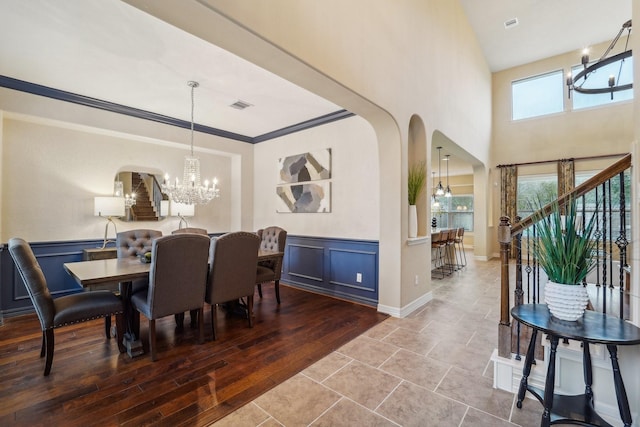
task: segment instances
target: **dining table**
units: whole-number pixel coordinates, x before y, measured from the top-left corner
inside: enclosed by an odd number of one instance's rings
[[[83,287],[87,288],[97,285],[120,284],[119,289],[124,308],[126,331],[121,339],[130,357],[135,357],[144,353],[141,342],[134,330],[133,323],[134,309],[130,301],[133,280],[149,278],[151,263],[142,262],[138,257],[127,257],[63,263],[64,270]],[[283,252],[264,250],[258,250],[258,261],[265,261],[283,256]]]

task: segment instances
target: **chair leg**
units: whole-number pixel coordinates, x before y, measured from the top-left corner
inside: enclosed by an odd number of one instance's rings
[[[280,297],[279,280],[275,280],[274,283],[275,292],[276,296],[277,304],[281,304],[279,303],[281,302]]]
[[[48,329],[44,332],[44,336],[46,344],[46,358],[45,363],[44,376],[48,376],[50,372],[52,364],[54,349],[54,329]]]
[[[192,316],[194,311],[197,313],[198,341],[199,344],[203,344],[204,340],[204,327],[203,312],[203,308],[201,307],[200,309],[196,310],[192,310]],[[192,322],[193,322],[193,318],[192,317]]]
[[[190,325],[192,329],[196,328],[199,322],[198,322],[200,310],[190,310]]]
[[[126,352],[126,348],[123,342],[123,338],[125,333],[125,317],[123,313],[119,314],[116,314],[116,339],[120,353]]]
[[[176,326],[178,330],[182,330],[184,325],[183,326],[185,314],[183,313],[175,313],[174,316],[176,324]]]
[[[109,315],[110,316],[105,316],[105,330],[106,338],[109,339],[111,338],[111,330],[110,332],[111,326],[111,316]]]
[[[247,311],[249,323],[249,327],[253,327],[253,295],[249,295],[247,298]]]
[[[149,339],[150,357],[152,361],[156,361],[156,336],[155,319],[149,319]]]
[[[257,284],[259,296],[261,298],[263,297],[261,283],[259,283]]]
[[[211,320],[213,336],[213,337],[214,342],[217,338],[216,332],[217,326],[217,304],[211,304]]]
[[[46,352],[46,332],[44,331],[42,331],[41,350],[40,356],[41,358],[45,356]]]

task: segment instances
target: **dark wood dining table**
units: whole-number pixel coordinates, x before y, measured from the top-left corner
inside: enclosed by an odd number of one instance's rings
[[[75,279],[77,283],[86,288],[91,286],[120,283],[120,291],[125,308],[126,326],[126,333],[122,339],[129,356],[134,357],[143,354],[141,342],[133,330],[133,308],[130,303],[131,286],[133,280],[148,278],[151,264],[141,262],[138,258],[132,257],[63,263],[65,270]],[[283,256],[283,252],[260,250],[258,254],[258,261],[265,261]]]

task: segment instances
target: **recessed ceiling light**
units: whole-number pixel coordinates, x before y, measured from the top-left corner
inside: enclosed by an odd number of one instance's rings
[[[508,29],[518,25],[519,23],[518,18],[516,17],[513,18],[508,20],[504,22],[504,25],[505,29]]]
[[[251,106],[253,106],[253,105],[247,102],[240,100],[237,101],[230,105],[230,107],[240,110],[242,110]]]

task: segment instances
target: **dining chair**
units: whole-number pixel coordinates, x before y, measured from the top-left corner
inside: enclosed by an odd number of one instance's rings
[[[137,258],[144,255],[152,250],[152,245],[154,240],[162,236],[162,232],[157,230],[149,229],[135,229],[116,233],[116,250],[117,258],[125,258],[130,257]],[[148,287],[149,281],[147,278],[134,280],[131,284],[129,295],[125,295],[126,298],[136,293],[146,291]],[[133,330],[136,336],[139,336],[139,316],[137,311],[126,317],[132,319],[133,325],[129,325]],[[121,295],[124,287],[120,283],[119,287]]]
[[[149,285],[146,292],[140,291],[131,295],[131,301],[136,310],[149,319],[149,345],[151,360],[156,361],[156,320],[160,318],[191,310],[198,310],[199,314],[198,330],[198,342],[203,343],[203,318],[202,313],[207,277],[207,265],[209,253],[210,239],[206,236],[195,234],[178,234],[160,237],[154,240],[152,246],[152,256],[149,277]]]
[[[199,234],[208,235],[208,233],[206,229],[194,227],[183,227],[185,228],[180,228],[172,231],[172,234],[189,233]]]
[[[209,254],[209,273],[205,301],[211,305],[211,316],[213,339],[217,340],[217,305],[242,298],[246,298],[246,303],[249,326],[253,327],[253,296],[255,291],[258,251],[261,239],[254,233],[244,232],[231,232],[218,237],[211,238]]]
[[[208,233],[206,229],[193,227],[186,227],[173,230],[171,234],[183,234],[187,233],[207,235],[208,237]],[[191,310],[190,313],[190,322],[191,328],[195,328],[197,324],[197,310]],[[175,315],[176,324],[178,328],[182,328],[184,321],[184,313],[180,313]]]
[[[279,284],[282,272],[283,254],[279,257],[258,263],[256,282],[258,289],[259,295],[262,299],[262,284],[273,281],[277,303],[281,303]],[[286,245],[287,231],[277,226],[272,226],[262,229],[260,229],[256,232],[260,239],[260,250],[272,251],[276,251],[284,253]]]
[[[24,283],[40,322],[42,331],[42,340],[40,357],[46,356],[45,363],[44,376],[48,376],[51,369],[54,351],[54,329],[69,325],[112,315],[116,315],[117,336],[122,338],[124,330],[123,304],[121,299],[108,290],[82,292],[60,297],[54,299],[49,291],[46,279],[38,262],[29,244],[21,238],[11,238],[8,243],[9,252]],[[126,351],[119,338],[118,345],[120,352]],[[108,328],[106,332],[107,339],[111,338]]]

